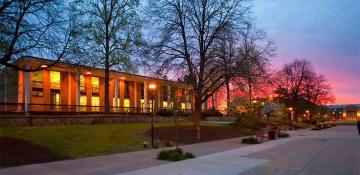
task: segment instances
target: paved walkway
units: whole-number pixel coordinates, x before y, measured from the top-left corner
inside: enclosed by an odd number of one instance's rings
[[[159,150],[144,151],[88,158],[24,166],[4,169],[0,170],[0,174],[79,174],[138,175],[204,175],[233,175],[244,174],[248,175],[253,174],[342,174],[347,175],[356,174],[360,174],[360,138],[357,134],[355,126],[338,126],[327,130],[315,131],[304,130],[297,132],[291,132],[291,137],[287,139],[280,139],[273,141],[269,141],[258,145],[246,146],[240,143],[240,138],[183,146],[183,150],[194,152],[198,157],[194,159],[171,163],[154,159]]]

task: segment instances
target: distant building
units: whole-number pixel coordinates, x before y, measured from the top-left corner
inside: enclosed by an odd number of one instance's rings
[[[105,103],[105,91],[104,70],[92,67],[75,65],[64,62],[57,63],[52,66],[48,66],[54,61],[33,57],[24,57],[14,63],[22,67],[35,68],[42,67],[46,69],[35,72],[28,72],[20,71],[10,68],[3,69],[0,73],[0,112],[99,112],[103,112]],[[131,112],[135,113],[146,112],[151,112],[152,109],[167,108],[172,107],[171,95],[183,100],[179,103],[180,109],[187,110],[193,109],[194,101],[193,94],[193,89],[191,85],[166,80],[115,71],[110,71],[110,85],[109,92],[111,112]],[[149,84],[156,88],[153,89],[149,88]]]
[[[326,106],[328,110],[328,116],[332,117],[336,119],[351,120],[360,120],[360,104],[341,104],[337,105],[330,105]]]

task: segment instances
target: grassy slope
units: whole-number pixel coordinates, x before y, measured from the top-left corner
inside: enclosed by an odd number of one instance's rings
[[[37,144],[45,146],[62,156],[73,158],[78,158],[111,153],[120,152],[124,152],[143,149],[141,143],[146,140],[148,140],[143,134],[144,131],[150,128],[149,123],[132,123],[130,124],[118,124],[96,125],[57,126],[33,127],[0,128],[0,136],[7,136],[25,139]],[[161,122],[155,123],[155,127],[162,126],[173,126],[174,122]],[[192,122],[183,120],[182,125],[192,125]],[[219,126],[219,124],[209,123],[204,122],[201,124],[206,125]]]

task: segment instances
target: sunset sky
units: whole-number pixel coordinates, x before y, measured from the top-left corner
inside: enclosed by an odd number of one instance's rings
[[[307,59],[311,61],[319,74],[324,74],[333,88],[333,92],[336,98],[336,103],[360,103],[360,0],[278,0],[274,1],[264,0],[254,0],[253,5],[258,27],[265,29],[269,38],[275,42],[277,47],[277,56],[272,59],[271,63],[276,68],[280,68],[284,63],[289,62],[295,59]]]

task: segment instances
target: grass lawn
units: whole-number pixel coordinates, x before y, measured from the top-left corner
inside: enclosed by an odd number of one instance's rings
[[[126,124],[117,124],[95,125],[84,125],[62,126],[27,127],[0,128],[0,136],[5,136],[19,138],[44,146],[61,156],[72,158],[78,158],[113,153],[125,152],[144,149],[142,147],[142,142],[149,139],[143,133],[150,128],[150,123],[128,123]],[[157,122],[154,127],[169,126],[174,126],[174,122]],[[223,126],[225,124],[202,122],[201,125],[214,126]],[[180,125],[192,125],[192,121],[182,121]]]

